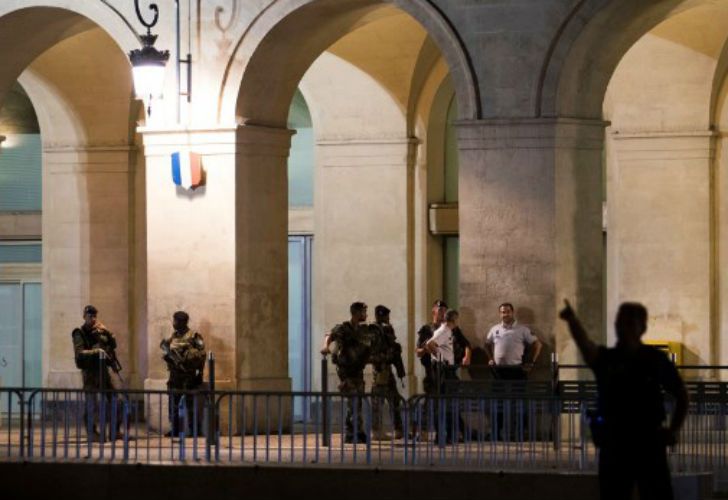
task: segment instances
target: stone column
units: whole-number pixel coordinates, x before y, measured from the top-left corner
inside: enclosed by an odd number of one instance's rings
[[[236,350],[237,386],[239,390],[289,391],[291,386],[288,370],[288,277],[287,242],[288,208],[287,162],[292,132],[286,129],[252,126],[242,126],[237,129],[236,172],[235,194],[236,246],[235,290],[236,294]]]
[[[147,341],[148,371],[144,385],[145,389],[165,389],[168,375],[159,346],[161,340],[172,333],[171,317],[176,310],[186,310],[190,316],[190,327],[203,334],[207,350],[216,354],[216,387],[221,390],[235,388],[236,367],[235,351],[235,129],[220,128],[204,130],[163,130],[141,129],[146,159],[147,263]],[[171,156],[173,152],[201,154],[206,185],[190,191],[174,185],[171,173]],[[150,410],[151,423],[160,421],[159,408],[164,431],[167,425],[166,398],[161,407],[153,401]]]
[[[134,335],[129,328],[129,208],[130,147],[45,147],[43,153],[43,205],[42,216],[43,238],[43,314],[44,361],[47,385],[51,387],[81,387],[80,371],[75,367],[71,337],[71,330],[83,323],[82,312],[85,305],[91,303],[99,309],[99,319],[117,336],[119,357],[127,378],[134,379],[135,365],[129,355],[133,350]]]
[[[713,234],[714,206],[712,190],[715,133],[707,131],[691,132],[645,133],[632,134],[620,133],[609,136],[613,151],[608,186],[608,312],[611,319],[622,301],[638,301],[645,304],[650,314],[650,322],[645,339],[675,341],[683,345],[683,364],[715,364],[717,353],[714,348],[717,326],[712,319],[715,299]]]
[[[398,340],[402,344],[404,361],[414,352],[414,248],[413,158],[418,143],[415,139],[402,139],[318,141],[317,146],[318,165],[315,206],[314,274],[316,314],[313,345],[317,352],[324,332],[350,318],[349,307],[353,301],[365,301],[369,307],[369,321],[374,321],[374,309],[377,304],[386,305],[391,311],[392,321]],[[339,382],[333,367],[329,368],[329,387],[336,388]],[[416,387],[414,373],[409,373],[409,387]],[[320,376],[317,372],[314,385],[320,387]]]
[[[498,305],[506,301],[514,303],[519,320],[532,326],[548,347],[542,355],[540,375],[545,376],[550,350],[556,348],[564,362],[576,361],[573,344],[556,316],[563,299],[569,297],[598,341],[603,337],[603,310],[602,192],[602,172],[601,163],[604,123],[600,121],[567,119],[496,119],[492,120],[458,122],[458,134],[460,157],[459,197],[460,231],[460,291],[461,319],[465,331],[481,345],[489,327],[499,321]]]
[[[241,391],[291,391],[291,383],[288,370],[288,203],[287,162],[292,132],[287,129],[255,126],[242,126],[237,129],[235,200],[236,242],[235,291],[236,305],[235,339],[237,378],[237,388]],[[291,401],[286,399],[268,399],[247,397],[243,406],[246,416],[246,431],[252,431],[255,412],[257,416],[257,431],[261,432],[267,423],[271,429],[278,429],[279,424],[287,430],[290,424]],[[282,421],[278,422],[277,415],[282,415]]]

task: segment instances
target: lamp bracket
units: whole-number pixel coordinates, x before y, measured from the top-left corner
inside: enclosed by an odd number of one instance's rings
[[[153,18],[150,22],[146,22],[141,13],[139,5],[139,0],[135,0],[135,6],[136,14],[141,24],[147,28],[147,35],[151,34],[151,28],[157,24],[159,15],[159,9],[156,3],[151,3],[148,7],[154,14]]]

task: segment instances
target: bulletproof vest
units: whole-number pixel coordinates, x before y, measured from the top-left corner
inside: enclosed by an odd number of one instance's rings
[[[95,328],[89,331],[82,327],[78,327],[72,332],[72,336],[79,337],[82,341],[84,350],[89,350],[97,348],[103,349],[107,352],[116,348],[116,342],[109,332],[103,328]],[[99,358],[88,356],[76,356],[75,361],[76,367],[83,370],[98,370],[99,366]]]
[[[183,355],[188,350],[198,350],[204,348],[202,340],[198,333],[190,329],[182,335],[177,335],[173,334],[168,341],[171,350]],[[195,370],[199,370],[201,378],[205,360],[201,356],[194,359],[189,359],[185,357],[183,367],[190,374],[194,374]]]
[[[392,327],[388,325],[372,324],[370,328],[372,335],[370,360],[376,369],[383,369],[385,365],[392,364],[395,360],[397,355],[401,353],[401,346],[397,343]]]
[[[103,329],[96,329],[95,331],[98,345],[93,347],[99,347],[103,349],[108,352],[109,351],[116,349],[116,342],[115,340],[108,331],[102,328]]]
[[[369,330],[366,325],[360,325],[355,329],[349,321],[336,326],[332,332],[332,342],[336,342],[339,346],[338,353],[333,356],[333,362],[341,369],[348,371],[358,371],[363,369],[367,362],[370,354],[374,336]]]

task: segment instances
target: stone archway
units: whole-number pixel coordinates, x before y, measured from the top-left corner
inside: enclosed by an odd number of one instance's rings
[[[576,5],[572,14],[567,19],[554,43],[543,69],[538,102],[537,116],[564,116],[597,119],[601,117],[603,97],[615,68],[629,48],[643,35],[666,18],[705,3],[707,0],[671,0],[656,2],[633,2],[626,0],[607,2],[603,0],[587,0]]]
[[[287,96],[290,87],[298,82],[308,67],[321,52],[346,33],[377,18],[383,7],[392,6],[402,10],[419,22],[433,39],[448,64],[459,103],[459,118],[464,119],[476,119],[481,116],[477,83],[469,61],[469,57],[457,35],[436,9],[425,1],[379,0],[298,0],[294,2],[274,2],[259,15],[238,43],[227,65],[220,92],[218,115],[220,123],[231,122],[236,118],[239,123],[264,124],[275,115],[277,125],[285,124],[285,106],[278,109],[256,109],[256,106],[274,106],[260,100],[260,91],[269,95],[274,90],[268,87],[261,88],[255,81],[265,74],[267,62],[278,57],[288,58],[290,54],[296,54],[295,67],[286,68],[286,75],[282,80],[269,73],[269,80],[276,79],[281,91]],[[235,116],[226,117],[230,110],[235,110]]]
[[[304,2],[275,3],[258,18],[240,43],[235,58],[244,62],[235,96],[237,121],[236,198],[236,281],[237,353],[236,368],[239,388],[283,389],[287,387],[285,366],[277,366],[269,361],[285,348],[286,314],[286,274],[285,270],[287,213],[285,198],[279,195],[286,192],[285,161],[289,145],[289,132],[285,128],[288,105],[302,76],[321,53],[348,33],[398,12],[416,10],[419,16],[436,14],[419,2],[402,2],[402,11],[398,2],[317,0]],[[407,120],[403,118],[400,133],[385,140],[381,137],[352,138],[340,137],[324,143],[326,151],[322,161],[336,165],[355,157],[364,165],[368,155],[378,165],[401,163],[402,199],[407,201],[408,171],[414,163],[417,145],[414,139],[407,137]],[[449,63],[451,58],[456,59],[457,70],[450,69],[456,91],[462,90],[461,113],[466,119],[479,116],[477,93],[467,62],[467,55],[458,47],[459,42],[443,22],[434,18],[423,28],[436,40],[447,35],[449,47],[443,50],[443,58]],[[398,258],[402,261],[401,269],[393,265],[391,274],[402,274],[401,295],[412,294],[408,266],[407,244],[412,235],[408,221],[411,217],[410,209],[397,203],[391,222],[401,216],[401,228],[397,231],[404,243]],[[413,318],[413,308],[404,301],[399,310],[400,317]],[[346,236],[344,230],[339,236],[342,242],[354,244],[356,232]],[[233,101],[230,88],[222,96],[223,105]],[[327,301],[358,300],[353,298],[330,297]],[[401,113],[414,106],[405,101]],[[355,273],[343,273],[356,281]],[[324,280],[337,280],[335,276],[324,276]],[[342,208],[326,207],[334,213]],[[405,336],[413,326],[403,322],[407,325]]]
[[[98,306],[106,324],[120,335],[119,354],[131,384],[140,384],[137,360],[138,337],[129,334],[135,321],[132,303],[133,242],[138,234],[135,230],[134,184],[134,122],[137,115],[132,93],[129,63],[118,42],[103,28],[80,13],[63,8],[75,2],[58,2],[59,7],[31,7],[18,9],[17,1],[12,12],[0,12],[0,34],[7,49],[7,62],[0,71],[0,97],[16,80],[21,83],[32,101],[39,120],[43,149],[43,319],[44,384],[56,387],[74,387],[80,384],[68,335],[79,322],[83,306],[91,301]],[[112,28],[122,39],[121,44],[136,44],[134,32],[97,6],[85,3],[79,7]],[[43,26],[44,30],[29,30],[28,26]]]
[[[721,277],[719,262],[726,257],[725,236],[721,228],[722,201],[716,180],[725,178],[716,114],[725,76],[725,42],[728,32],[719,33],[719,20],[728,14],[720,3],[698,0],[677,0],[660,2],[582,2],[580,12],[565,27],[545,73],[541,114],[610,120],[611,126],[606,129],[607,220],[607,331],[612,334],[609,321],[622,300],[643,300],[652,314],[647,339],[678,342],[683,346],[685,364],[721,364],[727,354],[719,333],[725,326],[725,278]]]

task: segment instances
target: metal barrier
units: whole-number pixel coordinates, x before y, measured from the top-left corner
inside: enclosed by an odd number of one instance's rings
[[[210,462],[247,464],[268,463],[430,467],[435,466],[463,469],[595,470],[596,452],[589,435],[586,416],[595,399],[588,382],[561,382],[555,395],[534,384],[490,386],[488,392],[464,391],[435,398],[419,395],[399,402],[400,429],[391,403],[382,398],[376,405],[370,394],[351,397],[329,392],[141,391],[110,391],[88,392],[80,390],[11,388],[0,389],[0,460],[101,460],[111,462],[172,463]],[[690,411],[679,445],[669,452],[674,470],[697,472],[726,468],[728,388],[724,383],[689,383],[691,398]],[[294,409],[305,408],[303,419]]]

